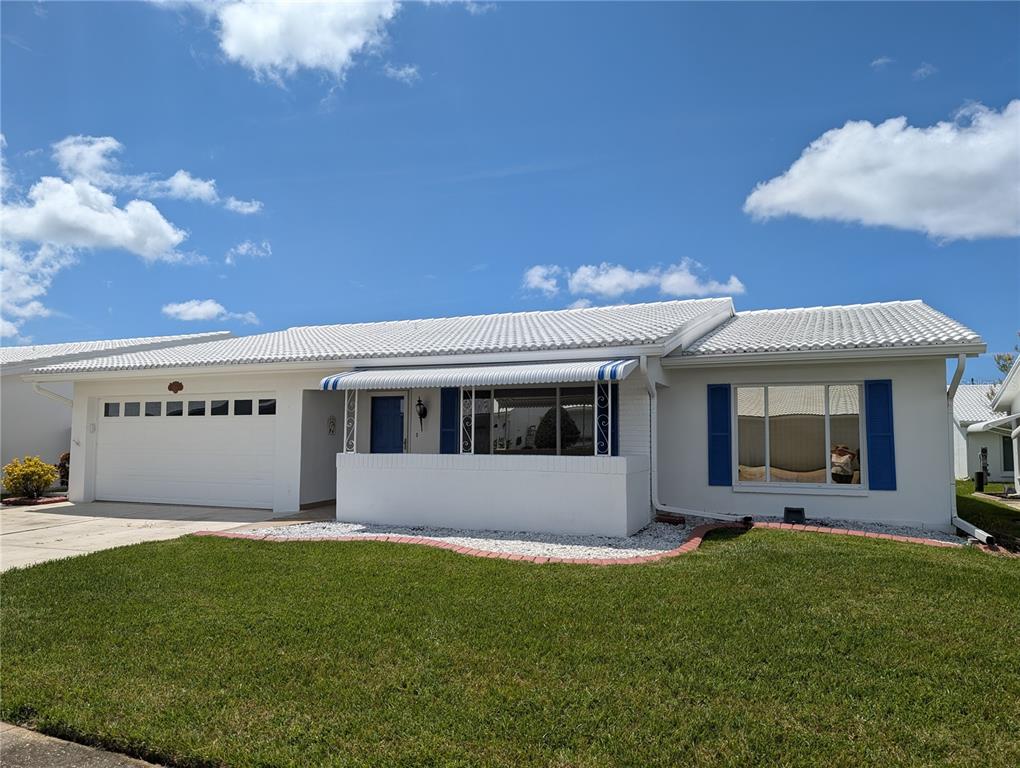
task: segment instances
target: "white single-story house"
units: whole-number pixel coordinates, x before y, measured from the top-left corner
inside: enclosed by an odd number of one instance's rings
[[[973,432],[967,431],[970,426],[995,420],[1000,414],[992,410],[991,402],[997,389],[996,385],[982,384],[966,384],[959,387],[954,399],[954,429],[953,433],[955,477],[959,479],[971,478],[987,464],[986,481],[1012,483],[1014,476],[1014,458],[1009,426],[1000,425]]]
[[[953,516],[951,406],[946,389],[946,359],[954,359],[958,382],[966,358],[986,350],[979,335],[919,301],[736,313],[729,297],[566,310],[307,327],[156,350],[126,353],[41,367],[25,378],[35,383],[74,382],[70,498],[263,507],[282,514],[335,499],[339,520],[625,536],[646,525],[657,512],[715,516],[782,515],[785,507],[803,507],[808,518],[845,518],[951,529]]]
[[[160,349],[230,337],[231,332],[220,332],[37,345],[6,346],[0,348],[0,466],[5,465],[15,458],[38,456],[49,463],[57,463],[61,454],[69,452],[71,441],[71,412],[73,389],[71,381],[54,381],[43,387],[23,380],[23,376],[38,367],[69,363],[112,354]]]
[[[1011,367],[992,400],[990,406],[995,415],[988,421],[968,425],[968,434],[994,432],[1010,438],[1012,452],[1012,479],[1008,480],[1015,491],[1020,491],[1020,355],[1017,354]],[[1002,450],[1007,450],[1004,442]]]

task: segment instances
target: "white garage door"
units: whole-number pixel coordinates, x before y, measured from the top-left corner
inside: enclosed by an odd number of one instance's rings
[[[218,394],[159,399],[140,397],[126,397],[100,401],[97,435],[96,498],[102,500],[271,508],[273,504],[276,400],[271,394]]]

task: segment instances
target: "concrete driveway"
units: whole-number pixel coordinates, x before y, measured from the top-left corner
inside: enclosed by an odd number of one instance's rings
[[[223,530],[248,528],[274,519],[271,511],[267,510],[110,502],[96,502],[80,504],[66,503],[29,507],[5,507],[0,510],[0,571],[94,551],[143,542],[171,539],[200,530]],[[277,519],[290,522],[329,518],[334,507],[328,506]]]

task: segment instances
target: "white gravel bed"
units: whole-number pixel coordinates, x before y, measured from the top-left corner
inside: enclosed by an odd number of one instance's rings
[[[830,528],[854,530],[892,535],[915,537],[960,544],[967,540],[952,534],[936,530],[894,525],[871,521],[848,520],[825,518],[808,518],[804,523],[809,526],[826,527]],[[783,522],[782,517],[755,517],[756,520],[765,520],[769,522]]]
[[[423,537],[459,546],[494,552],[541,557],[584,559],[619,559],[656,554],[676,548],[685,542],[694,528],[706,520],[689,517],[684,525],[653,523],[630,537],[612,537],[521,532],[483,531],[443,528],[377,525],[337,522],[319,522],[253,530],[248,533],[293,539],[335,536],[368,536],[391,535]]]

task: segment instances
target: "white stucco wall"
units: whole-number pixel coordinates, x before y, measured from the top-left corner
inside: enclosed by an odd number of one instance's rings
[[[301,430],[300,494],[300,505],[307,505],[334,499],[336,490],[336,454],[342,450],[344,393],[306,390],[302,393]],[[331,422],[335,427],[330,435]]]
[[[954,475],[956,479],[966,479],[970,474],[968,466],[967,441],[966,427],[958,425],[954,422],[951,430],[953,445]]]
[[[0,452],[4,466],[14,458],[37,456],[50,463],[57,464],[60,454],[68,451],[70,446],[72,412],[70,407],[34,392],[32,384],[22,381],[19,374],[11,374],[0,377]],[[73,396],[73,385],[68,382],[56,382],[44,386],[51,391],[69,398]]]
[[[895,522],[941,529],[950,528],[949,427],[946,408],[945,363],[943,359],[920,359],[884,362],[830,363],[671,368],[665,372],[670,386],[659,388],[658,405],[659,454],[658,480],[661,503],[697,511],[745,515],[782,515],[784,506],[803,506],[809,519],[824,517]],[[897,491],[787,488],[755,491],[708,485],[707,440],[707,384],[827,383],[862,382],[869,379],[892,379]]]
[[[342,521],[479,529],[626,536],[648,523],[648,460],[643,457],[509,456],[418,454],[341,454],[337,459],[337,519]]]

